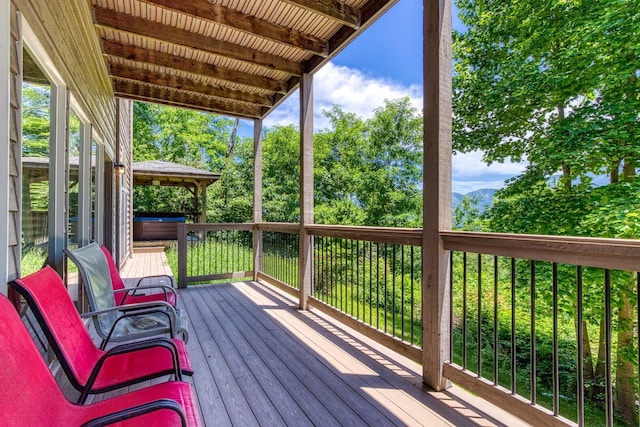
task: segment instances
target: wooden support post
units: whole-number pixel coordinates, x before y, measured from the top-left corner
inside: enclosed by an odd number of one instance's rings
[[[253,181],[254,192],[253,205],[253,220],[254,224],[253,233],[254,274],[254,281],[258,281],[258,273],[262,270],[263,248],[263,236],[262,231],[256,226],[263,221],[262,216],[262,182],[263,178],[262,123],[262,119],[254,119],[254,161],[253,170],[254,174]]]
[[[10,66],[11,62],[11,46],[12,42],[11,31],[11,2],[3,0],[0,3],[0,276],[0,293],[7,295],[8,288],[7,283],[9,279],[9,268],[8,264],[9,258],[10,233],[9,226],[9,200],[10,190],[9,185],[10,181],[9,170],[10,148],[11,147],[10,130],[11,104],[10,100],[12,75]]]
[[[449,270],[449,256],[439,236],[439,230],[451,230],[451,162],[452,158],[451,141],[452,136],[451,123],[451,0],[424,0],[423,44],[424,80],[424,145],[423,174],[423,268],[422,277],[423,333],[422,337],[423,359],[423,380],[425,384],[438,391],[445,389],[449,384],[443,376],[443,364],[450,359],[449,337],[450,289]]]
[[[207,185],[204,183],[200,185],[202,186],[201,190],[201,221],[199,222],[206,223],[207,223]]]
[[[187,235],[186,224],[180,222],[177,226],[177,231],[178,261],[178,288],[187,288]]]
[[[313,75],[305,73],[301,76],[300,84],[300,211],[299,260],[299,305],[300,309],[306,310],[308,305],[308,298],[312,289],[312,263],[313,259],[312,248],[312,237],[307,232],[305,226],[313,223],[313,197],[314,193],[313,170]]]

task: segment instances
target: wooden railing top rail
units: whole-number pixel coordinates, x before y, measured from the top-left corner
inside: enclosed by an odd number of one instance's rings
[[[305,228],[310,235],[329,237],[342,238],[365,241],[370,241],[380,243],[409,245],[418,246],[422,246],[422,229],[406,228],[377,227],[328,225],[313,224],[315,225],[307,225]],[[298,233],[301,225],[292,223],[260,223],[256,225],[260,230],[289,233]]]
[[[230,231],[232,230],[249,231],[253,230],[254,224],[252,223],[183,223],[178,225],[179,229],[183,227],[188,231]]]
[[[378,227],[350,226],[328,225],[308,225],[306,228],[307,232],[311,235],[349,239],[391,244],[418,246],[422,246],[422,229],[406,228]]]
[[[300,230],[300,226],[299,223],[290,223],[272,222],[262,223],[257,223],[255,224],[257,228],[263,231],[278,232],[298,234]]]
[[[640,271],[640,240],[592,238],[582,237],[528,235],[493,233],[442,231],[440,233],[445,249],[534,260],[629,271]]]

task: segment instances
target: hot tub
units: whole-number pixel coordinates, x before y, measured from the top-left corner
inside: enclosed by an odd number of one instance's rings
[[[139,217],[134,217],[134,240],[177,240],[177,224],[185,222],[185,217],[170,217],[148,216],[141,216]]]

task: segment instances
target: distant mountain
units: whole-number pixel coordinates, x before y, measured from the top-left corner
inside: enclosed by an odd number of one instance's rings
[[[476,197],[478,198],[478,209],[482,212],[493,203],[493,199],[496,191],[496,189],[480,189],[465,194],[457,193],[452,193],[452,208],[454,209],[463,199],[466,196],[473,198]]]

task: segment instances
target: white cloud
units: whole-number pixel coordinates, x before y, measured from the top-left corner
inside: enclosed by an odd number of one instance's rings
[[[318,131],[328,127],[329,123],[321,111],[330,109],[334,105],[338,105],[346,112],[354,113],[363,118],[370,118],[373,114],[373,110],[383,105],[386,99],[390,100],[408,96],[416,108],[422,110],[422,87],[412,85],[407,87],[394,82],[369,76],[356,69],[328,63],[314,77],[314,130]],[[299,124],[299,96],[297,91],[269,115],[264,122],[265,127],[280,125]]]
[[[524,170],[527,164],[526,162],[512,163],[514,162],[494,163],[489,166],[482,160],[482,151],[475,151],[462,154],[457,154],[453,157],[452,164],[452,169],[453,191],[463,193],[483,188],[492,188],[496,189],[504,187],[504,180],[521,174]]]
[[[373,110],[383,106],[385,100],[397,99],[408,96],[416,108],[421,112],[423,91],[421,86],[404,86],[399,83],[366,75],[360,70],[328,63],[314,77],[314,130],[317,131],[328,128],[330,122],[322,115],[322,110],[330,109],[334,105],[338,105],[346,112],[354,113],[363,118],[373,117]],[[495,163],[488,167],[482,160],[482,151],[468,153],[454,155],[452,165],[453,191],[463,193],[483,188],[503,188],[505,179],[521,174],[527,163]],[[299,95],[297,91],[286,100],[263,121],[266,128],[276,125],[299,125]]]

